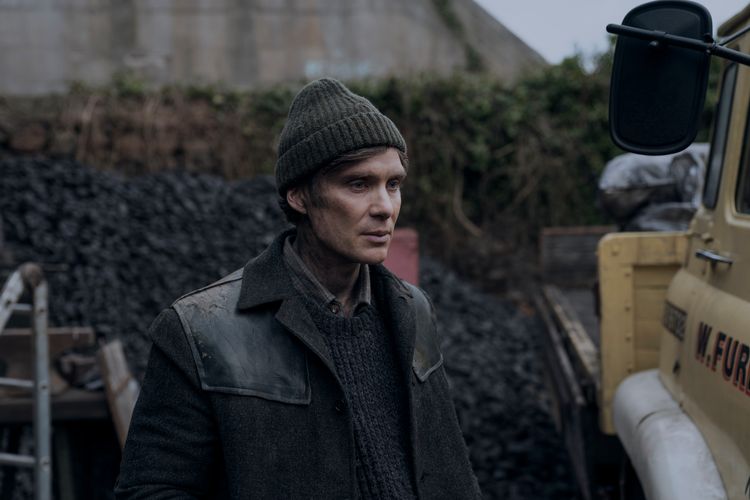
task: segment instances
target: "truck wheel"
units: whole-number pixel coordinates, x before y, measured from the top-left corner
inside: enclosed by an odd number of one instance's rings
[[[637,475],[627,455],[625,455],[620,468],[619,483],[620,500],[646,500],[645,494],[643,490]]]

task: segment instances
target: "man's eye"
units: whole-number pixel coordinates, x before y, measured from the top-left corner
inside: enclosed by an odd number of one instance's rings
[[[396,179],[389,181],[388,186],[389,189],[392,190],[397,190],[400,188],[401,182],[400,180]]]
[[[353,189],[357,190],[361,190],[365,188],[367,186],[366,185],[365,181],[361,180],[355,180],[350,182],[349,181],[349,186]]]

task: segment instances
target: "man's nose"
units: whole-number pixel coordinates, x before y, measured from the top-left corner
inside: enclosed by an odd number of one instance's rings
[[[389,218],[393,215],[395,207],[393,197],[385,185],[373,191],[370,207],[370,214],[375,217],[380,217],[385,219]]]

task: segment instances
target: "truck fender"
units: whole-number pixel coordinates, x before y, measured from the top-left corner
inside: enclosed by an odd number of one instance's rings
[[[614,426],[637,474],[646,497],[650,500],[701,500],[726,499],[727,495],[712,455],[702,435],[691,419],[680,407],[663,385],[655,368],[631,375],[620,384],[615,394],[613,406]]]

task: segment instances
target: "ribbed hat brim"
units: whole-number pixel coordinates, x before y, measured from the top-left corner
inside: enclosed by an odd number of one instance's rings
[[[393,122],[383,114],[378,111],[353,115],[340,120],[325,127],[310,135],[290,148],[278,159],[276,169],[276,179],[279,193],[283,195],[287,189],[301,179],[309,177],[319,169],[345,153],[366,147],[389,146],[406,152],[406,145],[404,139]]]

